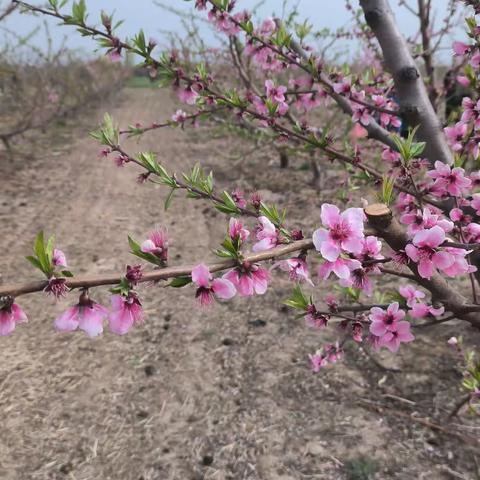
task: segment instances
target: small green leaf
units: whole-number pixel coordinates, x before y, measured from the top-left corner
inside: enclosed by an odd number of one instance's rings
[[[171,280],[167,286],[170,286],[176,288],[180,288],[192,283],[192,279],[191,276],[185,276],[181,277],[178,277]]]
[[[165,201],[164,208],[165,211],[168,210],[169,207],[173,199],[173,196],[176,190],[175,188],[172,188],[170,192]]]

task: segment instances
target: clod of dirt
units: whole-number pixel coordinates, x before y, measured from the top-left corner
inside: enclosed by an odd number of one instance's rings
[[[61,465],[59,469],[60,473],[67,475],[73,471],[73,466],[71,462],[68,462],[68,463]]]
[[[250,326],[255,327],[265,327],[267,323],[265,320],[260,319],[256,319],[254,320],[249,320],[248,323]]]
[[[172,316],[170,315],[172,314],[166,314],[164,317],[165,322],[169,322],[170,321]]]
[[[154,366],[152,365],[146,365],[144,368],[145,375],[148,376],[153,376],[156,372],[156,370]]]
[[[213,461],[214,460],[213,455],[204,455],[202,459],[202,463],[204,466],[208,466],[212,465]]]

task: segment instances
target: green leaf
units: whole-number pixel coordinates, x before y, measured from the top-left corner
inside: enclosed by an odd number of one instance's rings
[[[165,211],[168,210],[169,207],[173,199],[173,196],[176,190],[176,188],[172,188],[170,192],[165,201],[164,208]]]
[[[181,277],[178,277],[171,280],[167,286],[170,286],[176,288],[180,288],[192,283],[192,279],[191,276],[185,276]]]
[[[161,259],[155,255],[151,253],[143,252],[140,247],[140,245],[136,242],[128,235],[128,241],[132,254],[150,263],[154,264],[158,266],[163,266],[163,263]]]
[[[33,266],[43,272],[43,270],[42,266],[37,258],[32,256],[29,256],[25,257]]]
[[[389,177],[388,175],[384,175],[383,177],[382,188],[382,192],[381,201],[385,204],[389,206],[392,202],[394,198],[395,177]]]
[[[293,290],[291,295],[288,299],[283,302],[286,305],[296,309],[306,311],[310,303],[306,296],[304,294],[300,286],[296,285]]]
[[[43,272],[46,273],[52,270],[51,262],[49,262],[45,250],[44,235],[43,231],[40,231],[37,236],[35,242],[34,247],[34,251],[41,266]]]

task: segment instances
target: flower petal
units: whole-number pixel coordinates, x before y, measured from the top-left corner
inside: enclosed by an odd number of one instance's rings
[[[211,278],[211,275],[207,266],[203,264],[196,266],[192,271],[192,281],[199,287],[207,287]]]
[[[219,298],[227,300],[235,296],[236,292],[235,286],[228,280],[220,278],[212,280],[212,289],[216,296]]]

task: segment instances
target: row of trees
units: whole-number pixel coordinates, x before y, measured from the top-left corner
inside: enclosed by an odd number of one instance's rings
[[[45,132],[49,128],[64,122],[68,118],[73,117],[88,106],[92,106],[116,91],[123,84],[127,73],[122,67],[107,60],[84,60],[63,45],[53,49],[48,28],[40,26],[25,36],[21,36],[16,32],[3,27],[4,43],[0,55],[0,140],[3,145],[3,155],[12,160],[16,151],[22,143],[23,153],[31,153],[39,133]],[[9,16],[18,10],[18,5],[9,2],[0,7],[0,25],[4,25]],[[45,51],[35,45],[43,34],[50,47]]]

